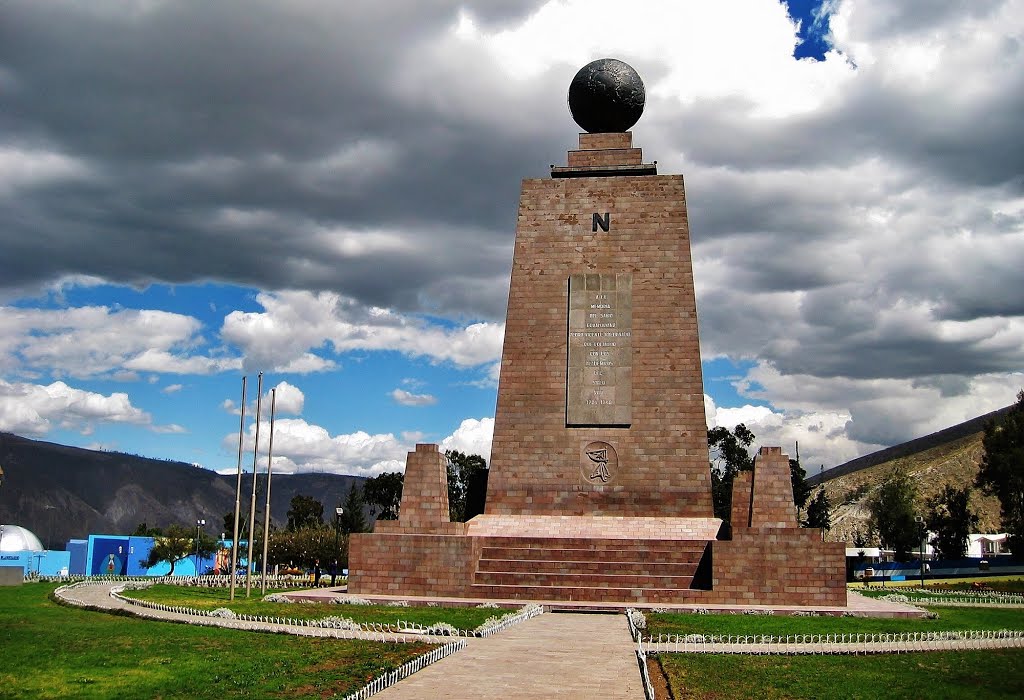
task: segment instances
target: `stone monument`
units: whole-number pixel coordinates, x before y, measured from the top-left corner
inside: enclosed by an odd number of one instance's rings
[[[382,594],[627,604],[695,603],[845,605],[844,545],[821,542],[821,531],[798,528],[786,456],[777,448],[760,448],[753,472],[743,473],[734,485],[731,540],[717,540],[722,522],[713,516],[697,320],[683,177],[658,174],[656,162],[645,163],[628,130],[640,118],[644,103],[644,85],[632,67],[613,59],[601,59],[582,68],[569,86],[569,108],[583,132],[564,166],[552,166],[550,177],[522,182],[485,513],[465,523],[449,523],[444,455],[433,445],[419,445],[409,456],[399,521],[378,521],[375,533],[351,537],[349,592],[361,595]]]

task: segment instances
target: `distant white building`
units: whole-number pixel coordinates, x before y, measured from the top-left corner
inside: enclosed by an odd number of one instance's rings
[[[1008,538],[1008,533],[999,533],[997,534],[970,534],[967,553],[967,557],[978,557],[983,558],[994,557],[1004,553],[1010,553],[1006,541]]]

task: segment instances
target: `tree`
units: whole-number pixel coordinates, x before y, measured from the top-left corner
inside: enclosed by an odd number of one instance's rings
[[[404,482],[404,474],[397,472],[389,472],[367,479],[363,485],[363,495],[365,502],[369,505],[371,514],[378,520],[397,520],[399,513]]]
[[[333,527],[321,525],[294,530],[272,533],[268,545],[268,565],[292,566],[302,568],[312,568],[318,561],[323,566],[327,566],[338,558],[342,568],[347,565],[347,556],[348,536],[342,537],[337,545],[340,552],[335,550],[335,533]]]
[[[349,493],[343,506],[344,511],[341,517],[340,524],[341,532],[345,534],[364,532],[368,529],[366,524],[364,512],[365,504],[359,485],[353,481],[351,485]]]
[[[977,485],[998,497],[1001,505],[1002,526],[1010,534],[1008,543],[1015,556],[1024,555],[1024,389],[1017,394],[1017,402],[1001,420],[988,422],[984,428],[983,443],[984,453],[976,481]]]
[[[162,529],[158,527],[149,527],[146,522],[142,522],[137,525],[135,530],[132,534],[133,536],[150,537],[157,537],[162,535]]]
[[[465,454],[458,451],[450,450],[445,453],[448,462],[447,473],[450,519],[453,522],[465,522],[467,518],[467,497],[471,488],[471,484],[478,478],[475,473],[487,469],[487,462],[482,456]]]
[[[714,515],[727,523],[731,521],[731,509],[732,487],[735,476],[741,471],[753,470],[753,459],[747,451],[748,446],[753,442],[755,435],[740,422],[732,431],[720,426],[708,430],[708,443],[711,462],[712,492]]]
[[[790,459],[789,462],[794,502],[798,510],[804,508],[811,493],[811,488],[806,482],[806,473],[797,459]]]
[[[287,513],[287,530],[293,531],[311,527],[316,527],[323,524],[323,504],[314,498],[299,494],[293,497],[290,502],[290,507]]]
[[[927,511],[925,519],[928,530],[935,533],[932,543],[941,559],[960,559],[965,558],[970,532],[976,528],[979,521],[978,515],[969,508],[970,487],[958,489],[948,482],[940,493],[926,500]]]
[[[831,505],[824,488],[821,487],[807,505],[807,514],[802,526],[809,528],[820,528],[826,533],[831,527]]]
[[[175,564],[179,561],[197,552],[196,538],[191,528],[187,528],[179,525],[170,525],[162,536],[155,538],[153,548],[146,559],[141,562],[146,568],[154,566],[159,562],[166,561],[171,565],[168,575],[173,575]],[[198,555],[202,558],[208,557],[216,551],[217,542],[210,537],[200,537],[198,545]]]
[[[920,540],[920,529],[915,519],[917,515],[916,509],[917,485],[903,468],[896,467],[868,500],[870,513],[869,524],[872,529],[877,532],[884,547],[895,550],[895,556],[898,561],[907,561],[910,557],[910,551]]]

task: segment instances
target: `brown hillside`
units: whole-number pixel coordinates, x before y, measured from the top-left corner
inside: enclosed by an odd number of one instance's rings
[[[919,507],[923,513],[925,499],[938,493],[948,482],[959,488],[974,483],[983,452],[981,431],[911,454],[890,459],[860,470],[828,478],[828,472],[824,474],[823,486],[833,506],[832,519],[833,526],[826,539],[852,543],[854,531],[867,532],[868,513],[867,500],[894,468],[902,467],[917,481],[919,494]],[[975,488],[972,494],[971,505],[980,516],[979,532],[1000,532],[1000,512],[998,499]]]

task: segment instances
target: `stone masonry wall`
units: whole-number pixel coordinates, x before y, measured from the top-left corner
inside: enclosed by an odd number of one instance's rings
[[[442,535],[374,532],[351,535],[350,546],[348,592],[357,595],[396,595],[469,597],[479,556],[481,539],[462,535]]]
[[[771,530],[735,532],[732,541],[713,541],[713,590],[708,593],[708,601],[727,604],[756,604],[846,606],[845,547],[844,543],[822,542],[820,529],[798,528],[780,528]]]
[[[609,177],[565,177],[525,180],[522,185],[486,509],[487,514],[606,515],[712,517],[698,334],[684,189],[682,176],[628,175]],[[569,276],[577,274],[631,274],[632,291],[631,346],[631,419],[628,427],[567,427],[567,297]],[[631,148],[631,134],[581,134],[580,150],[570,157],[577,163],[621,164],[626,170],[638,161],[638,149]],[[596,442],[609,444],[618,460],[606,483],[590,483],[581,469],[581,448]],[[595,229],[594,215],[608,215],[609,231]]]

